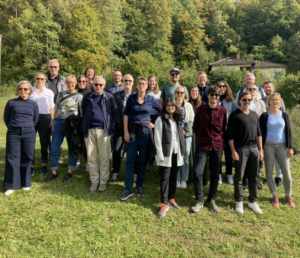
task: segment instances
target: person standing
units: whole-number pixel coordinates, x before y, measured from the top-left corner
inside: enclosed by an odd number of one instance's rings
[[[76,88],[78,93],[82,94],[84,96],[86,94],[91,92],[92,90],[89,85],[88,83],[88,79],[85,75],[81,75],[77,77],[77,84],[75,88]]]
[[[44,73],[40,72],[35,74],[35,87],[33,87],[33,92],[29,95],[29,99],[37,103],[39,110],[39,117],[38,122],[35,129],[39,134],[40,143],[41,149],[41,159],[42,165],[41,170],[41,174],[44,175],[48,174],[47,166],[48,160],[48,150],[50,146],[50,140],[53,118],[54,120],[54,93],[49,89],[45,87],[46,77]],[[34,158],[31,167],[31,175],[34,175]]]
[[[211,172],[210,179],[210,184],[207,202],[212,212],[219,212],[219,209],[215,202],[215,197],[217,193],[219,174],[221,163],[222,152],[224,148],[224,142],[223,137],[226,125],[226,116],[227,114],[226,109],[218,105],[218,102],[220,94],[220,89],[216,86],[212,86],[207,90],[208,103],[204,105],[199,106],[196,112],[193,125],[193,130],[196,136],[196,151],[194,159],[194,187],[196,200],[195,204],[190,208],[194,212],[198,212],[200,208],[202,208],[204,204],[203,195],[203,186],[202,177],[207,157],[210,159],[210,168]]]
[[[124,113],[124,117],[123,121],[124,125],[124,138],[126,142],[125,151],[127,151],[127,156],[125,180],[125,188],[119,200],[124,201],[133,195],[132,191],[134,170],[137,152],[139,152],[138,158],[139,168],[138,176],[136,181],[137,193],[138,197],[143,197],[145,195],[142,187],[145,177],[146,172],[147,160],[149,157],[149,153],[153,146],[152,146],[154,139],[152,129],[154,126],[150,121],[150,115],[153,108],[154,108],[160,111],[161,107],[154,98],[146,93],[148,82],[146,78],[138,76],[137,83],[138,94],[131,94],[128,99]]]
[[[283,182],[285,191],[285,199],[292,208],[295,208],[295,204],[292,199],[291,195],[291,191],[292,181],[290,169],[290,163],[289,158],[293,156],[292,136],[290,123],[288,114],[280,110],[281,102],[281,95],[277,93],[273,93],[269,96],[267,104],[269,108],[270,108],[268,112],[263,113],[260,118],[260,123],[262,134],[265,158],[266,174],[267,182],[269,186],[270,191],[272,195],[272,205],[279,208],[279,203],[274,181],[273,174],[273,170],[275,159],[277,159],[280,167],[282,170],[284,178]]]
[[[188,91],[186,87],[179,84],[180,74],[180,70],[177,68],[175,67],[170,70],[170,75],[171,83],[163,87],[160,98],[159,103],[162,107],[164,101],[168,98],[172,98],[174,99],[176,98],[175,93],[175,89],[176,91],[177,87],[181,86],[184,88],[185,94],[185,96],[188,100],[189,94],[188,96]]]
[[[104,91],[106,83],[105,79],[99,75],[94,78],[94,88],[93,92],[84,96],[82,104],[83,119],[82,126],[82,130],[85,138],[85,142],[87,150],[87,154],[91,184],[90,191],[92,192],[97,189],[102,192],[106,189],[106,185],[109,178],[110,138],[112,132],[113,120],[116,114],[116,106],[114,98],[110,93]]]
[[[39,112],[38,105],[33,101],[29,99],[29,96],[33,91],[32,87],[28,81],[20,81],[17,85],[16,92],[19,96],[18,98],[9,100],[5,106],[4,115],[4,121],[8,129],[6,136],[6,149],[5,168],[3,186],[6,196],[13,194],[16,189],[30,190],[31,182],[31,164],[33,159],[36,137],[35,127],[39,118]]]
[[[207,83],[207,75],[204,71],[200,71],[198,74],[198,86],[199,92],[201,96],[202,105],[203,104],[208,103],[207,91],[209,88],[208,84]]]
[[[156,161],[158,166],[161,179],[160,181],[161,203],[161,208],[158,214],[158,216],[164,217],[169,208],[169,203],[174,209],[179,209],[179,205],[175,202],[176,182],[177,174],[179,167],[183,165],[183,156],[185,151],[184,142],[184,135],[183,133],[181,115],[179,109],[175,101],[170,98],[165,101],[162,110],[161,114],[157,119],[155,123],[155,128],[154,137],[156,149]]]
[[[255,213],[262,214],[262,212],[257,202],[257,189],[259,160],[263,160],[264,156],[262,145],[262,139],[258,116],[256,113],[249,109],[250,104],[252,100],[252,94],[248,92],[244,92],[239,95],[238,104],[239,108],[232,112],[229,118],[228,125],[228,138],[233,160],[234,160],[235,171],[234,190],[234,195],[236,202],[236,207],[235,209],[237,213],[243,213],[243,195],[244,197],[242,181],[245,173],[248,173],[249,189],[249,195],[248,199],[249,201],[248,205]]]
[[[93,90],[93,80],[96,75],[96,73],[94,69],[95,68],[90,67],[86,69],[84,73],[85,77],[87,77],[88,81],[89,82],[87,82],[91,90]]]
[[[116,69],[113,74],[113,83],[110,84],[106,86],[105,91],[108,92],[113,95],[114,94],[117,92],[123,91],[124,90],[124,86],[122,82],[122,74],[121,70],[117,69]]]

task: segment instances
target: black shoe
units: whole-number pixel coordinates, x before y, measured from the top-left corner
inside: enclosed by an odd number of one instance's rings
[[[34,175],[35,170],[34,167],[31,167],[31,176],[35,176]]]
[[[58,177],[58,174],[54,174],[52,172],[49,176],[44,179],[45,182],[49,182],[54,179]]]
[[[48,174],[47,166],[43,165],[45,166],[42,166],[41,170],[41,174],[44,175]]]
[[[263,188],[259,181],[258,181],[257,185],[257,189],[260,190]]]
[[[203,186],[206,186],[208,184],[208,180],[207,179],[203,179]]]
[[[275,182],[277,186],[278,187],[282,186],[282,179],[280,177],[276,177],[275,180]]]
[[[137,196],[142,197],[146,196],[145,195],[143,190],[142,187],[138,187],[140,188],[137,188]]]
[[[68,180],[72,177],[72,173],[69,173],[69,172],[64,176],[63,181],[64,182]]]
[[[121,201],[125,201],[126,200],[130,197],[134,195],[133,194],[131,191],[125,190],[124,191],[121,196],[120,199]]]
[[[266,184],[267,182],[265,177],[263,180],[263,184]]]

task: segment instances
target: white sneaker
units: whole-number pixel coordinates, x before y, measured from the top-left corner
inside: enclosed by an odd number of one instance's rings
[[[80,159],[77,159],[76,166],[76,170],[80,165]]]
[[[236,202],[236,204],[235,211],[240,214],[243,214],[243,202]]]
[[[259,214],[263,214],[263,213],[259,206],[257,202],[252,202],[254,203],[248,203],[249,208],[251,208],[255,213]]]
[[[222,176],[223,175],[219,174],[219,179],[218,184],[222,184]]]
[[[14,190],[7,190],[7,192],[6,190],[4,194],[7,196],[8,196],[14,193],[16,191]]]
[[[181,184],[180,181],[177,181],[177,188],[181,188]]]
[[[134,176],[133,181],[136,182],[137,180],[137,174],[134,174]]]
[[[27,191],[30,190],[30,187],[24,187],[20,189]]]
[[[187,186],[186,181],[181,181],[181,188],[185,189]]]
[[[228,179],[228,183],[232,185],[233,185],[234,181],[233,183],[233,175],[227,175]]]
[[[118,176],[118,173],[113,173],[112,178],[113,181],[116,181]]]
[[[89,171],[89,165],[90,164],[86,163],[86,171]]]

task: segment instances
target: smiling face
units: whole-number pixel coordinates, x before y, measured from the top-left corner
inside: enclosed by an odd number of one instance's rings
[[[272,83],[266,83],[265,85],[264,83],[263,89],[264,87],[264,92],[265,92],[267,96],[271,96],[269,95],[272,94],[274,90],[274,87]]]
[[[226,89],[226,87],[225,83],[221,82],[217,85],[220,89],[220,95],[225,95],[227,87]]]
[[[277,95],[274,95],[270,96],[270,98],[268,102],[270,107],[273,108],[280,108],[281,106],[281,97],[280,99],[279,95],[275,94]]]
[[[95,76],[95,73],[93,69],[88,69],[86,73],[87,78],[91,81]]]
[[[49,70],[50,76],[54,78],[55,77],[58,75],[59,71],[60,68],[58,63],[55,61],[51,61],[49,64],[48,68]]]
[[[42,87],[45,83],[46,77],[45,79],[45,75],[39,73],[39,75],[38,73],[35,77],[35,84],[38,88]]]
[[[175,110],[176,110],[176,106],[170,101],[169,101],[166,106],[166,111],[169,115],[174,114]]]
[[[176,100],[182,101],[182,99],[183,101],[185,96],[185,92],[184,88],[180,87],[176,87],[178,88],[175,90],[175,96]]]
[[[210,92],[212,93],[209,93],[207,97],[208,97],[209,103],[209,104],[214,105],[216,105],[219,99],[220,94],[219,96],[219,94],[215,92]]]
[[[190,94],[192,99],[195,100],[197,99],[199,95],[199,91],[198,88],[192,88]]]
[[[239,103],[241,108],[244,109],[248,109],[252,100],[252,95],[250,94],[246,94],[248,95],[244,95],[240,100]]]
[[[123,79],[124,89],[125,93],[130,93],[132,90],[133,83],[134,81],[132,76],[128,74],[126,75],[125,75]]]
[[[154,90],[156,83],[156,82],[155,78],[151,77],[153,78],[149,79],[148,83],[149,85],[149,89],[153,89]]]
[[[84,77],[80,77],[77,82],[77,87],[80,89],[85,89],[87,86],[87,81]]]
[[[205,86],[207,81],[207,77],[206,74],[202,73],[198,75],[198,82],[200,86]]]
[[[115,71],[113,75],[113,80],[115,84],[119,84],[121,82],[122,78],[122,73],[119,71]]]
[[[76,81],[75,78],[70,77],[70,79],[69,77],[66,81],[66,83],[68,90],[68,92],[72,92],[71,93],[76,91],[75,89],[76,85]]]
[[[258,89],[256,85],[252,84],[251,84],[246,87],[247,91],[249,91],[251,93],[253,101],[256,97],[256,96]]]
[[[254,77],[250,75],[251,76],[246,76],[245,79],[245,85],[254,84],[255,82],[255,78]]]
[[[29,93],[30,95],[30,90],[27,84],[21,84],[18,88],[19,95],[21,98],[25,100],[28,99]]]
[[[98,78],[95,79],[93,85],[94,91],[96,95],[100,95],[103,91],[105,87],[105,82],[103,78],[98,77]]]
[[[177,84],[180,78],[180,74],[177,72],[174,71],[170,73],[170,77],[173,84]]]

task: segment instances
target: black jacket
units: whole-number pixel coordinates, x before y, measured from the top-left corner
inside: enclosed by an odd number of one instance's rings
[[[293,148],[292,143],[292,136],[290,122],[288,114],[286,112],[282,112],[285,123],[285,133],[286,143],[286,147],[291,149]],[[267,124],[269,115],[268,112],[264,112],[260,117],[260,129],[261,127],[263,146],[265,145],[267,134]]]

